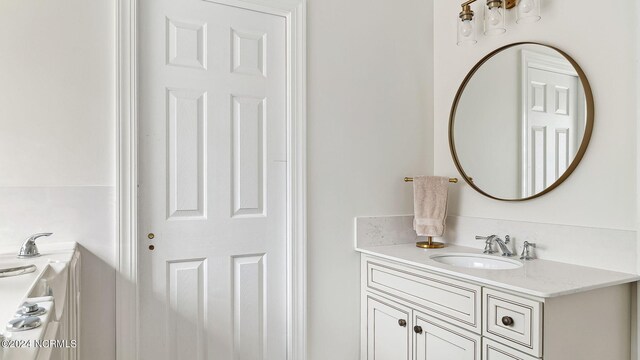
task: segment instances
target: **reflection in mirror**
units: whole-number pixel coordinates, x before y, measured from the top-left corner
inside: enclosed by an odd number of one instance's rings
[[[536,44],[515,44],[495,52],[474,68],[459,91],[452,112],[450,128],[450,140],[456,165],[466,178],[473,177],[472,186],[484,194],[494,198],[506,200],[518,200],[538,196],[550,190],[564,180],[578,163],[588,143],[593,121],[591,92],[586,78],[575,62],[562,53],[550,47]]]

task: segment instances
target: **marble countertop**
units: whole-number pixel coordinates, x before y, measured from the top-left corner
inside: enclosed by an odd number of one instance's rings
[[[522,267],[516,269],[502,270],[477,269],[467,268],[443,264],[431,259],[430,256],[448,253],[465,253],[482,254],[482,250],[478,249],[452,245],[442,249],[421,249],[416,247],[414,243],[392,245],[356,247],[356,251],[428,270],[466,280],[542,298],[548,298],[577,293],[640,280],[640,276],[636,274],[623,273],[576,265],[552,261],[536,259],[529,261],[522,261],[516,256],[509,258],[523,263]]]

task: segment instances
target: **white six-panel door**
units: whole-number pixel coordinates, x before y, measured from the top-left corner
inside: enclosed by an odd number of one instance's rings
[[[139,288],[139,353],[142,360],[286,360],[286,290],[286,158],[286,23],[282,17],[201,0],[139,0],[139,7],[139,250],[138,268]]]

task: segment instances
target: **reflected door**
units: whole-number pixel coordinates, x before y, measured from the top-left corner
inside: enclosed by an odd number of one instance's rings
[[[139,214],[138,280],[139,284],[139,353],[142,360],[286,360],[286,167],[286,27],[285,18],[202,0],[139,0]]]
[[[523,142],[526,150],[524,156],[526,165],[523,185],[525,196],[531,196],[544,190],[555,182],[566,170],[575,156],[579,145],[580,133],[585,124],[578,124],[578,76],[557,72],[547,69],[530,67],[526,69],[528,81],[526,99],[525,138]]]

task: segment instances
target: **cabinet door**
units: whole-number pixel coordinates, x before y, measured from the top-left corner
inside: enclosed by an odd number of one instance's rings
[[[367,299],[367,360],[411,360],[411,348],[410,344],[411,338],[411,310],[403,306],[388,300],[379,298],[374,298],[369,295]]]
[[[414,360],[481,360],[481,338],[480,336],[446,323],[422,313],[414,312],[413,322]]]

